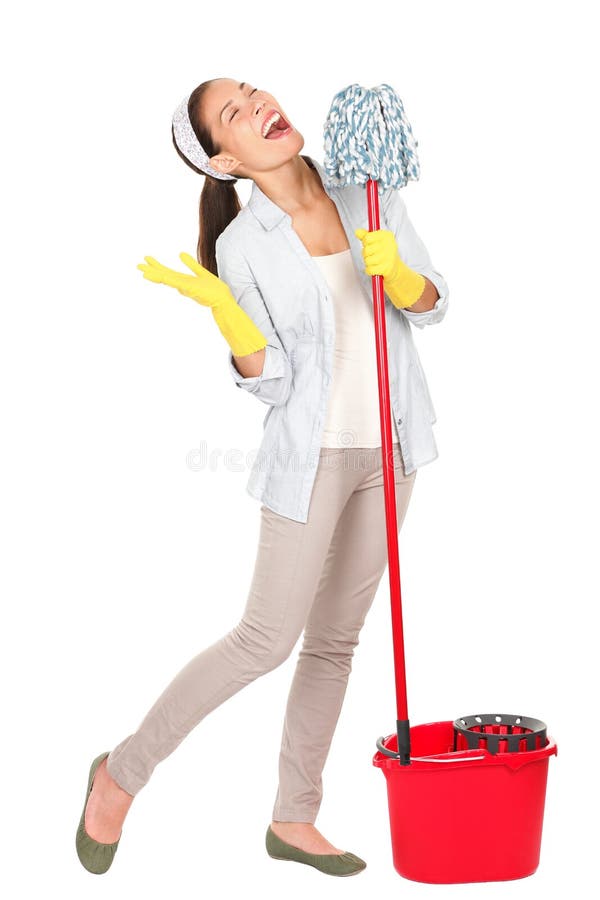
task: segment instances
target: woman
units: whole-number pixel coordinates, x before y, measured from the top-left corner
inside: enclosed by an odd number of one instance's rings
[[[305,631],[283,723],[278,787],[265,845],[270,856],[307,863],[330,875],[350,875],[365,869],[365,860],[330,843],[314,825],[322,797],[322,773],[346,690],[354,649],[387,562],[381,439],[371,285],[372,274],[384,276],[390,394],[398,528],[402,526],[418,467],[438,457],[432,427],[436,417],[409,327],[440,322],[448,305],[448,288],[410,222],[397,190],[381,191],[381,230],[365,231],[366,201],[364,187],[325,188],[323,167],[309,156],[300,154],[304,141],[273,96],[246,83],[220,77],[200,84],[180,106],[173,119],[173,144],[184,161],[205,178],[201,197],[198,260],[181,253],[190,273],[170,270],[149,256],[139,267],[147,279],[169,285],[209,308],[229,347],[228,362],[233,381],[267,405],[262,443],[249,478],[247,491],[261,502],[260,539],[244,615],[231,631],[193,658],[164,690],[135,732],[92,762],[76,843],[80,861],[91,872],[102,873],[110,867],[133,796],[147,783],[155,767],[211,711],[250,682],[284,662]],[[242,208],[234,184],[239,177],[253,181],[249,204]]]

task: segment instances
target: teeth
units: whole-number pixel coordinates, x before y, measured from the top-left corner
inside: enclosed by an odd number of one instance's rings
[[[280,114],[278,112],[274,112],[265,122],[263,126],[262,132],[262,136],[265,137],[269,129],[273,123],[281,118]]]

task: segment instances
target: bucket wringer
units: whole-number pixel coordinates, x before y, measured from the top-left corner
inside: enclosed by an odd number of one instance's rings
[[[558,754],[556,743],[548,737],[545,722],[521,715],[480,714],[410,727],[408,715],[389,390],[383,277],[375,274],[372,278],[379,397],[396,696],[396,733],[377,738],[373,765],[381,769],[386,779],[393,862],[397,873],[411,880],[430,883],[460,883],[517,879],[535,873],[539,862],[549,756]],[[380,228],[379,189],[402,188],[409,179],[417,180],[420,173],[416,142],[399,97],[387,83],[368,90],[355,84],[335,94],[324,128],[326,176],[329,186],[365,185],[369,232]]]

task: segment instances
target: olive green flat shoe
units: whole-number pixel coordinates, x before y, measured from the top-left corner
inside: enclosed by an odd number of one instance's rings
[[[110,868],[120,840],[108,844],[99,842],[93,839],[85,830],[85,812],[88,799],[92,789],[94,776],[100,763],[109,755],[110,750],[102,753],[93,760],[90,768],[84,805],[76,835],[76,847],[78,856],[83,866],[90,872],[96,874],[103,874]]]
[[[284,841],[276,835],[269,824],[266,834],[265,841],[268,854],[275,859],[292,860],[310,865],[329,875],[340,876],[346,876],[356,874],[366,868],[366,862],[351,852],[345,852],[341,854],[315,854],[304,851]]]

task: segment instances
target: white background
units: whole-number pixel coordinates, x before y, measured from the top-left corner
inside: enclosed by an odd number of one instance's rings
[[[544,897],[550,889],[584,889],[595,876],[598,739],[597,667],[598,331],[597,227],[598,167],[596,32],[587,2],[437,2],[204,4],[202,3],[33,3],[5,15],[2,61],[3,163],[2,369],[3,825],[2,879],[15,879],[10,896],[199,897],[214,892],[295,898],[314,895],[493,896]],[[543,718],[559,750],[550,760],[541,865],[533,877],[507,883],[435,886],[406,881],[393,870],[384,776],[371,762],[377,737],[395,728],[395,701],[387,572],[366,622],[324,776],[325,791],[317,826],[329,840],[366,858],[369,867],[355,879],[333,879],[309,867],[272,861],[263,846],[275,794],[283,712],[299,646],[281,668],[252,683],[207,717],[158,768],[131,808],[113,867],[100,879],[81,868],[73,847],[91,759],[130,733],[171,678],[189,659],[238,623],[246,600],[257,546],[260,505],[245,493],[248,465],[194,471],[187,462],[193,448],[257,450],[266,409],[229,380],[226,345],[208,312],[171,289],[146,282],[136,267],[146,254],[174,267],[182,250],[195,254],[201,178],[184,165],[171,145],[170,118],[179,101],[200,82],[217,75],[246,80],[273,93],[306,139],[303,151],[323,159],[322,129],[333,95],[346,85],[390,83],[400,94],[419,145],[422,178],[403,189],[410,217],[450,287],[450,309],[442,324],[413,332],[437,413],[438,459],[419,472],[400,540],[410,719],[415,724],[482,712],[511,712]],[[466,796],[475,818],[495,814]]]

